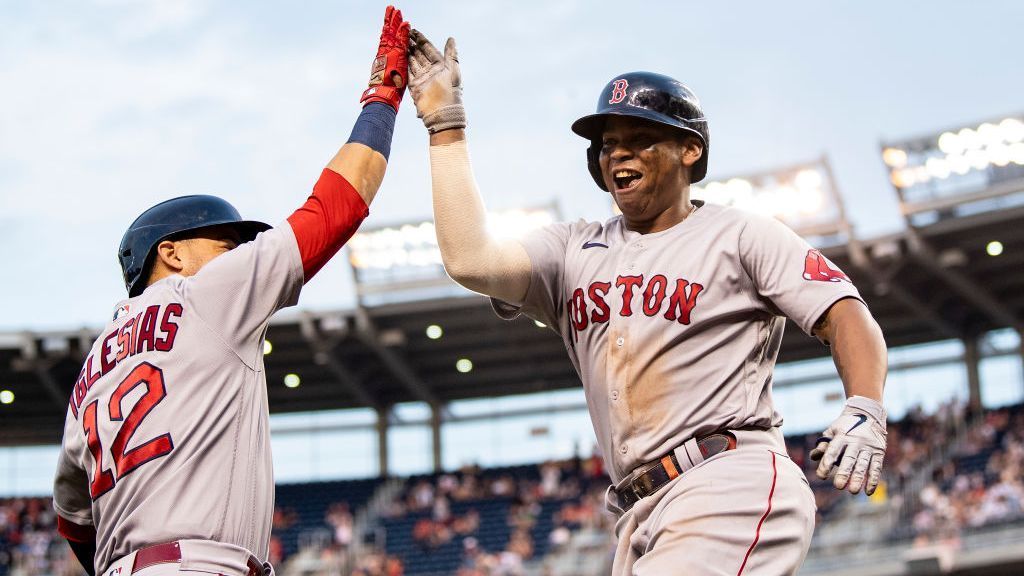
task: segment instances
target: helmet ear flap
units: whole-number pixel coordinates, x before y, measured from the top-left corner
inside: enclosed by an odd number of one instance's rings
[[[597,140],[593,140],[590,147],[586,151],[588,169],[592,177],[599,188],[607,192],[608,190],[604,182],[599,163],[600,148],[600,144]]]

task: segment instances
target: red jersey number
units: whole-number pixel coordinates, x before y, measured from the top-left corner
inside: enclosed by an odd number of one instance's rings
[[[115,483],[134,470],[145,463],[170,453],[173,449],[173,443],[169,432],[144,442],[127,451],[127,445],[144,419],[166,396],[166,390],[161,369],[144,361],[133,370],[115,389],[108,402],[108,411],[111,422],[123,422],[115,434],[110,450],[116,475],[103,468],[102,457],[103,453],[97,425],[97,401],[91,402],[84,412],[83,426],[87,435],[89,449],[96,462],[96,471],[90,487],[91,495],[94,500],[113,488]],[[122,404],[125,397],[138,386],[145,386],[145,392],[125,415]]]

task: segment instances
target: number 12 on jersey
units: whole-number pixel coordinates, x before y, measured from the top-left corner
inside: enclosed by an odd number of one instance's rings
[[[164,399],[166,391],[161,369],[145,361],[132,370],[113,391],[107,404],[107,411],[112,422],[121,422],[110,446],[110,451],[113,461],[113,472],[103,466],[103,445],[99,434],[97,413],[99,400],[94,400],[84,410],[82,422],[89,449],[96,463],[95,473],[90,484],[91,498],[95,500],[114,487],[115,483],[143,464],[173,451],[173,443],[169,432],[144,442],[129,450],[125,448],[139,426],[152,409]],[[125,416],[121,403],[126,395],[141,384],[147,390]]]

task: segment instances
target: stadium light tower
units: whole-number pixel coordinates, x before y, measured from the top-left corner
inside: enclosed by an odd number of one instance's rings
[[[881,155],[889,173],[889,178],[897,193],[902,211],[909,226],[916,227],[970,213],[975,213],[1024,203],[1024,115],[1018,114],[938,132],[915,138],[881,144]]]
[[[700,183],[691,187],[691,197],[712,203],[728,205],[775,217],[818,246],[840,244],[849,240],[852,234],[842,201],[837,191],[827,159],[823,157],[817,160],[778,169]]]
[[[449,279],[443,268],[433,221],[420,221],[360,231],[355,234],[346,245],[360,305],[372,306],[392,302],[435,297],[453,296],[467,293]],[[497,237],[514,237],[557,220],[557,211],[554,204],[537,208],[515,209],[495,212],[488,214],[488,229]]]
[[[1024,337],[1024,315],[1014,294],[1019,293],[1020,265],[1024,244],[1024,114],[1016,114],[899,141],[881,143],[881,158],[886,166],[906,222],[905,243],[909,258],[970,307],[974,320],[959,327],[965,350],[970,404],[975,409],[981,409],[978,324],[983,322],[994,328],[1010,327]]]

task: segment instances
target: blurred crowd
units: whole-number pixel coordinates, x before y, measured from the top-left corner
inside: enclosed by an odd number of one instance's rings
[[[1024,409],[1017,407],[990,411],[984,414],[979,424],[970,428],[962,445],[952,458],[935,469],[931,481],[919,493],[917,510],[911,519],[916,545],[938,541],[956,541],[965,528],[975,528],[1024,519]]]
[[[598,517],[605,515],[602,502],[587,492],[591,485],[599,486],[601,494],[608,481],[600,457],[594,456],[587,458],[576,458],[511,469],[498,473],[489,473],[476,466],[468,466],[454,472],[413,480],[402,494],[385,510],[385,517],[395,519],[414,513],[429,512],[413,524],[411,538],[425,551],[437,549],[454,540],[461,542],[462,557],[457,574],[461,576],[512,575],[522,573],[523,563],[535,556],[534,529],[543,510],[541,503],[547,501],[566,501],[555,514],[555,528],[544,536],[553,544],[567,542],[570,529],[600,524]],[[504,546],[496,550],[486,550],[476,537],[481,521],[480,512],[470,504],[491,499],[509,501],[505,520],[510,535]],[[452,512],[452,503],[470,503],[469,507],[457,515]]]
[[[47,497],[0,499],[0,576],[37,576],[50,575],[69,576],[83,573],[66,543],[56,532],[56,517],[52,507],[52,499]]]

